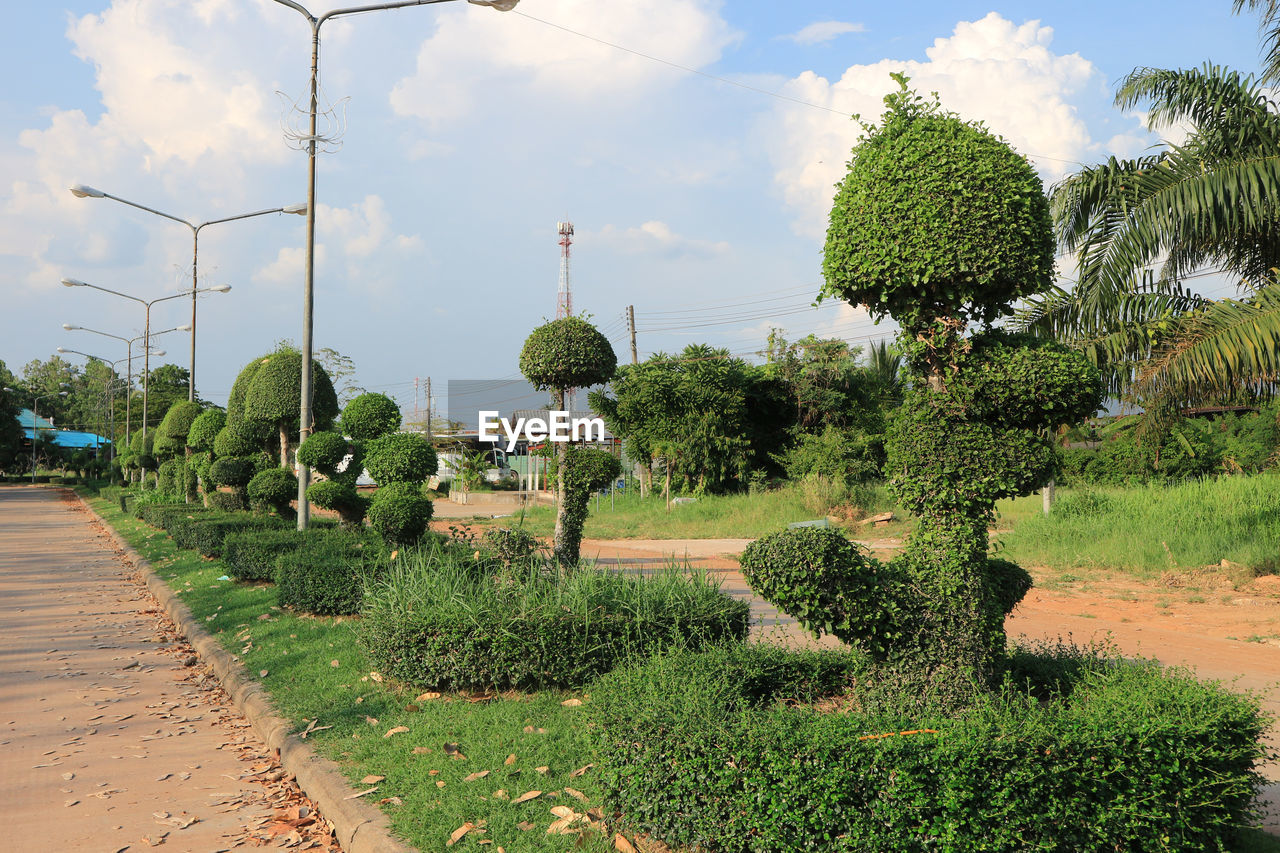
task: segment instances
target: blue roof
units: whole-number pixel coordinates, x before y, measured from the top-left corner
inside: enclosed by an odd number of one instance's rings
[[[52,440],[57,446],[76,449],[108,446],[111,440],[93,433],[80,431],[57,429],[46,418],[37,418],[30,409],[21,409],[18,419],[27,440],[31,441],[37,425],[42,434],[52,436]]]

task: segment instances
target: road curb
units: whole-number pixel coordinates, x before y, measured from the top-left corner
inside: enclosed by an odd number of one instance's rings
[[[142,573],[147,587],[196,652],[211,668],[236,709],[248,720],[256,734],[271,748],[278,751],[282,768],[295,776],[297,784],[317,805],[324,817],[333,825],[337,839],[345,853],[419,853],[416,849],[393,837],[388,816],[364,800],[347,798],[355,793],[336,763],[320,756],[307,744],[292,734],[293,724],[275,713],[268,694],[195,618],[188,607],[150,565],[83,497],[78,495],[89,514],[102,524],[112,541]]]

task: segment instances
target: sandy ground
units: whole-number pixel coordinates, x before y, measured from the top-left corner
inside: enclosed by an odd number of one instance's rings
[[[201,853],[276,844],[296,831],[297,849],[328,850],[328,826],[303,810],[311,807],[241,717],[227,707],[225,695],[203,668],[103,533],[77,500],[56,490],[0,485],[0,769],[0,820],[6,828],[1,848],[14,853],[91,850],[115,853],[152,848]]]

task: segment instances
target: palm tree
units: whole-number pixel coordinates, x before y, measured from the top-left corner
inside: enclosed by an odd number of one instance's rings
[[[1181,144],[1165,143],[1151,155],[1086,168],[1057,185],[1051,198],[1061,247],[1077,253],[1079,279],[1070,291],[1058,290],[1029,303],[1018,320],[1023,327],[1062,337],[1089,353],[1108,373],[1112,391],[1164,406],[1224,395],[1245,386],[1266,391],[1280,368],[1280,109],[1258,79],[1217,66],[1187,70],[1138,69],[1121,83],[1115,102],[1122,110],[1149,103],[1149,124],[1153,129],[1183,123],[1191,130]],[[1238,286],[1239,299],[1210,300],[1194,293],[1185,282],[1210,271],[1230,276]],[[1280,75],[1280,0],[1237,0],[1236,9],[1264,7],[1264,28],[1274,26],[1268,72]]]

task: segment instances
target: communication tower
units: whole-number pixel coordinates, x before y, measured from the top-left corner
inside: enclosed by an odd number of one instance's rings
[[[572,299],[570,279],[570,249],[574,228],[571,222],[558,222],[557,227],[561,252],[556,319],[572,316]]]

